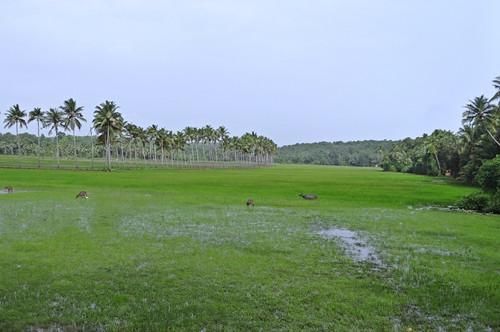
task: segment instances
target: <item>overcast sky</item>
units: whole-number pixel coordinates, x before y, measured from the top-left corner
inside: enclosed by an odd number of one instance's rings
[[[156,123],[168,129],[179,130],[187,126],[225,125],[235,136],[252,130],[272,138],[280,145],[301,142],[373,139],[397,139],[417,136],[437,128],[455,130],[459,128],[463,104],[479,94],[492,94],[491,80],[500,74],[500,1],[496,0],[239,0],[180,0],[176,1],[110,0],[1,0],[0,5],[0,118],[11,105],[18,103],[27,111],[38,105],[46,110],[72,97],[85,107],[85,115],[90,119],[95,106],[107,99],[117,102],[126,120],[144,126]]]

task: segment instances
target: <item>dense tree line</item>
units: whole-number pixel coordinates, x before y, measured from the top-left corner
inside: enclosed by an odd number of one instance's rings
[[[306,143],[284,146],[279,148],[276,158],[276,162],[287,163],[313,164],[322,165],[359,166],[377,166],[381,164],[385,152],[388,152],[396,142],[388,140],[379,141],[375,140],[365,140],[367,141],[333,142]]]
[[[471,184],[477,184],[477,174],[483,163],[496,157],[500,152],[500,76],[493,81],[496,93],[489,98],[483,95],[470,100],[464,107],[464,111],[462,115],[462,128],[456,133],[443,130],[436,130],[430,135],[424,135],[415,139],[407,138],[396,144],[392,148],[384,157],[382,165],[384,170],[406,172],[431,175],[449,175]]]
[[[464,198],[457,204],[462,208],[489,212],[500,213],[500,76],[493,81],[495,92],[493,96],[489,97],[482,95],[471,100],[464,106],[464,111],[462,115],[462,127],[457,133],[441,130],[436,130],[430,135],[426,135],[413,139],[408,138],[395,145],[385,156],[382,165],[384,170],[406,172],[431,175],[448,175],[466,183],[478,185],[482,188],[483,192],[475,193]]]
[[[383,169],[387,171],[394,171],[430,175],[450,175],[456,177],[460,174],[460,137],[452,132],[443,130],[436,130],[430,135],[425,134],[414,139],[407,138],[395,144],[389,152],[385,154],[382,164]]]
[[[483,212],[488,212],[500,214],[500,155],[493,159],[485,161],[478,171],[476,178],[477,183],[480,185],[483,191],[473,193],[465,197],[458,202],[458,207],[469,210],[475,210]]]
[[[62,157],[73,159],[77,163],[79,158],[105,158],[107,167],[111,169],[112,160],[123,162],[131,161],[174,166],[185,166],[264,165],[271,164],[278,147],[271,139],[252,132],[240,136],[230,136],[228,130],[222,126],[215,128],[208,125],[201,128],[187,127],[183,130],[174,132],[154,124],[146,128],[127,122],[119,111],[119,107],[112,101],[106,101],[95,107],[90,134],[77,137],[77,132],[81,129],[82,123],[87,121],[83,114],[83,107],[78,105],[74,99],[67,99],[61,107],[51,108],[45,112],[36,107],[28,113],[17,104],[13,106],[6,112],[4,122],[5,128],[15,127],[15,135],[8,133],[0,134],[0,154],[8,154],[21,156],[54,157],[58,164]],[[26,128],[32,122],[36,122],[37,134],[19,133],[19,129]],[[45,128],[48,137],[42,133]]]

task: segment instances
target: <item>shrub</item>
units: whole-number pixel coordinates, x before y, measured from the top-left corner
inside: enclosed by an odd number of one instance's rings
[[[500,191],[500,155],[495,158],[487,161],[480,167],[476,176],[476,180],[483,190],[485,191],[494,193]]]
[[[482,211],[486,211],[490,206],[490,195],[480,192],[476,192],[478,193],[473,193],[464,197],[459,201],[457,202],[457,206],[462,209],[469,210]]]
[[[488,206],[487,211],[492,213],[499,214],[500,214],[500,191],[493,195],[492,195]]]

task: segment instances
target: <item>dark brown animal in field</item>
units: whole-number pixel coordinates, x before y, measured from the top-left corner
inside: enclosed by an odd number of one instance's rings
[[[248,207],[252,206],[250,207],[254,207],[255,203],[253,199],[248,199],[246,202],[246,206]]]
[[[299,196],[306,200],[315,200],[319,197],[315,194],[306,194],[300,193]]]
[[[81,198],[89,199],[88,198],[88,196],[86,191],[81,191],[76,195],[76,199]]]
[[[12,186],[5,186],[4,189],[7,193],[13,193],[14,190]]]

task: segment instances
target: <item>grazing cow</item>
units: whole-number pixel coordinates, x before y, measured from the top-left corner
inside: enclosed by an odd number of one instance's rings
[[[86,191],[81,191],[76,195],[76,199],[81,198],[89,199],[88,198],[88,196]]]
[[[4,189],[7,193],[13,193],[14,190],[12,186],[5,186]]]
[[[252,206],[250,207],[254,207],[255,203],[253,199],[248,199],[246,202],[246,206],[248,207]]]
[[[315,194],[306,194],[300,193],[299,196],[306,200],[314,200],[318,198],[319,197]]]

